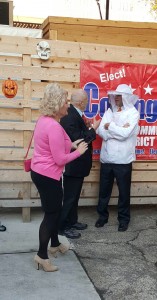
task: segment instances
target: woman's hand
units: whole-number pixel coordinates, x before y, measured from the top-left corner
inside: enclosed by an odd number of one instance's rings
[[[78,145],[82,140],[83,142],[83,139],[79,139],[75,141],[72,143],[72,149],[77,149]]]
[[[85,153],[88,148],[88,144],[84,142],[82,142],[78,145],[77,149],[80,153],[81,155]]]

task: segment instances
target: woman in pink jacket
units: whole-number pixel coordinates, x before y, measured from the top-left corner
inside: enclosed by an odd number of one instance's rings
[[[67,92],[56,83],[46,85],[44,96],[41,102],[40,110],[41,114],[37,122],[34,133],[34,151],[31,166],[31,177],[39,193],[41,201],[42,208],[44,212],[44,217],[39,229],[39,249],[37,254],[34,259],[38,267],[41,265],[45,271],[51,272],[59,270],[57,266],[52,265],[48,257],[48,244],[51,238],[51,246],[49,250],[53,254],[58,251],[65,253],[68,249],[65,245],[61,244],[58,239],[58,226],[62,203],[62,198],[63,194],[62,189],[62,174],[65,164],[66,164],[82,155],[87,149],[88,145],[84,142],[82,142],[77,146],[80,140],[76,141],[72,143],[69,137],[60,124],[60,119],[67,114],[68,105]],[[70,152],[73,147],[74,151]]]

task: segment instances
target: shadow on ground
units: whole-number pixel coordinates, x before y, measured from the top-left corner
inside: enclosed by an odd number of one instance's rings
[[[116,207],[110,207],[110,215],[109,222],[102,228],[96,228],[94,225],[97,218],[96,208],[79,208],[79,221],[88,223],[88,228],[80,233],[82,234],[81,239],[73,240],[74,249],[80,261],[93,283],[101,298],[107,300],[157,300],[157,206],[148,207],[136,206],[131,208],[132,216],[129,228],[126,232],[118,232],[117,212]]]

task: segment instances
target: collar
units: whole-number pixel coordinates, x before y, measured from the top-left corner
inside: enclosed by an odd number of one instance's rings
[[[82,118],[83,112],[81,110],[74,106],[74,107],[77,111]]]

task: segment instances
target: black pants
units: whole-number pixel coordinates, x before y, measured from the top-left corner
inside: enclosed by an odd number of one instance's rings
[[[111,196],[114,180],[115,177],[117,179],[116,180],[119,192],[118,203],[118,221],[121,223],[126,223],[128,224],[130,220],[130,193],[131,181],[132,167],[132,163],[128,164],[119,164],[103,163],[101,164],[100,175],[100,179],[99,200],[97,210],[100,216],[103,220],[107,221],[109,216],[108,208],[108,204]]]
[[[48,258],[47,250],[48,244],[51,238],[51,246],[56,247],[60,244],[59,240],[58,239],[58,234],[59,222],[62,205],[63,194],[62,189],[62,180],[58,181],[54,179],[41,175],[33,171],[31,171],[31,176],[32,180],[36,186],[40,195],[42,208],[44,212],[44,216],[39,229],[39,247],[38,254],[41,258],[46,259]]]
[[[84,177],[72,177],[63,175],[63,184],[64,190],[63,195],[64,193],[63,199],[63,203],[60,221],[60,229],[63,230],[66,228],[69,228],[78,221],[78,203],[82,187],[83,183]]]

